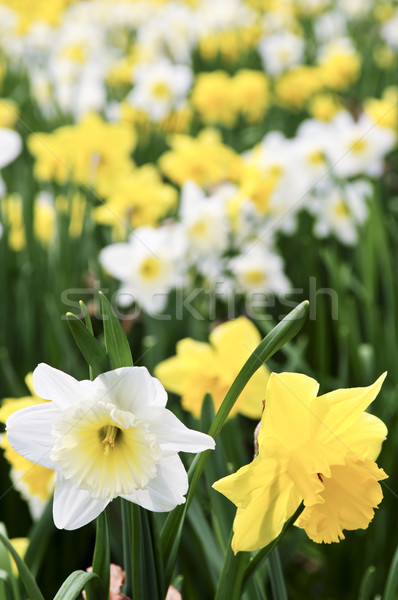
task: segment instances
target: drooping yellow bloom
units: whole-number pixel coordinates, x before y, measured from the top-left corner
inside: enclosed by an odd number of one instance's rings
[[[311,99],[308,104],[308,110],[311,116],[312,116],[316,119],[324,121],[331,121],[336,114],[344,108],[342,104],[337,97],[329,93],[322,93],[318,94]]]
[[[209,335],[210,343],[199,342],[189,338],[179,341],[177,345],[177,355],[160,363],[155,370],[155,374],[168,390],[180,395],[182,400],[182,406],[196,417],[200,416],[203,399],[207,393],[211,393],[217,411],[225,395],[244,363],[260,342],[261,338],[259,333],[251,321],[245,317],[241,317],[217,326]],[[265,367],[261,367],[252,378],[243,391],[230,414],[240,413],[251,418],[258,418],[262,413],[264,394],[269,375],[268,371]]]
[[[166,176],[179,185],[190,179],[202,187],[219,183],[227,179],[235,180],[239,175],[242,163],[240,156],[229,147],[223,144],[219,132],[210,128],[206,128],[196,138],[186,135],[175,135],[171,137],[170,142],[172,149],[161,156],[159,160],[159,166]]]
[[[324,86],[319,68],[305,65],[299,65],[291,69],[279,77],[275,83],[275,93],[277,100],[281,105],[291,108],[302,109],[307,101],[315,94],[321,91]]]
[[[218,123],[230,127],[235,124],[238,112],[237,99],[235,92],[233,78],[225,71],[218,70],[210,73],[202,73],[197,76],[194,87],[192,92],[191,101],[194,107],[198,112],[203,122],[209,125],[213,125]]]
[[[171,186],[163,183],[158,169],[153,165],[148,164],[134,170],[130,174],[116,182],[108,198],[106,203],[96,208],[94,212],[94,218],[99,222],[112,225],[117,229],[121,227],[123,236],[126,230],[130,231],[131,227],[150,226],[156,226],[161,218],[177,205],[177,191]]]
[[[255,48],[261,36],[262,32],[261,26],[256,22],[251,25],[244,27],[209,33],[203,36],[199,40],[199,51],[202,58],[209,61],[214,60],[219,54],[223,60],[232,63],[245,56],[251,49]]]
[[[5,0],[2,4],[8,5],[17,14],[18,20],[18,32],[23,35],[29,30],[31,26],[37,22],[44,22],[54,26],[58,24],[68,5],[77,0],[54,0],[50,3],[45,0]]]
[[[317,397],[319,385],[314,379],[295,373],[271,373],[267,389],[265,405],[258,437],[259,453],[253,461],[236,472],[216,482],[213,487],[231,500],[237,507],[232,544],[234,552],[255,550],[264,547],[279,535],[286,520],[291,517],[303,500],[305,508],[296,524],[304,529],[309,537],[316,542],[336,542],[344,538],[343,530],[365,529],[373,517],[375,509],[383,497],[379,481],[387,477],[383,470],[378,468],[375,462],[388,430],[380,419],[364,411],[377,395],[385,378],[385,373],[370,387],[341,389]]]
[[[89,185],[102,195],[107,194],[112,188],[116,179],[130,172],[134,164],[130,157],[136,141],[136,136],[133,130],[120,123],[108,123],[104,121],[96,114],[89,114],[78,124],[60,127],[49,134],[41,133],[32,134],[28,139],[28,148],[36,159],[34,174],[38,179],[46,181],[54,180],[58,183],[65,183],[69,181],[74,181],[81,185]]]
[[[53,493],[55,482],[55,473],[51,470],[27,460],[12,448],[7,439],[6,433],[1,438],[0,446],[4,451],[4,456],[11,466],[11,478],[15,487],[21,494],[28,503],[33,517],[36,518],[40,516],[41,511]],[[34,393],[32,383],[32,375],[31,373],[26,376],[25,381],[32,395],[18,398],[7,398],[2,401],[2,405],[0,409],[0,423],[5,423],[8,418],[15,412],[23,408],[39,405],[45,402]]]
[[[264,116],[269,106],[270,102],[269,82],[265,74],[259,71],[247,69],[242,69],[236,73],[233,79],[234,94],[236,98],[237,107],[239,111],[248,121],[252,123],[260,121]]]
[[[391,129],[396,132],[398,129],[398,86],[389,86],[383,90],[382,99],[374,98],[370,98],[365,101],[365,112],[377,125]]]
[[[361,66],[361,59],[359,54],[353,49],[337,42],[330,45],[322,58],[320,62],[320,71],[322,80],[326,87],[337,90],[343,89],[352,83],[356,81],[359,75]]]

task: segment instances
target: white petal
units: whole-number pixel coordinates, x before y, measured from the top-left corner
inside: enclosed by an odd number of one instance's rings
[[[77,488],[73,483],[64,479],[58,472],[54,495],[53,516],[56,527],[60,529],[74,530],[87,524],[96,518],[106,507],[111,501],[107,499],[103,500],[93,499],[90,495],[88,491]]]
[[[15,159],[20,153],[22,149],[22,142],[21,138],[19,134],[12,130],[6,129],[0,129],[0,168],[4,167]]]
[[[50,403],[44,403],[19,410],[12,414],[7,420],[6,425],[7,439],[13,448],[20,454],[27,459],[35,463],[51,469],[55,469],[55,463],[50,457],[53,445],[52,430],[53,422],[59,417],[60,413],[57,407]]]
[[[188,428],[169,410],[155,407],[151,407],[150,410],[146,410],[144,415],[144,409],[140,412],[135,413],[138,418],[142,416],[150,425],[151,432],[157,436],[157,440],[164,452],[177,452],[182,451],[195,453],[215,448],[215,441],[211,436]]]
[[[130,494],[122,497],[143,507],[149,510],[157,512],[167,512],[175,508],[177,505],[185,503],[185,495],[188,489],[188,478],[183,464],[178,456],[164,458],[158,465],[158,469],[157,476],[148,483],[147,489],[143,490],[136,490]]]
[[[100,252],[99,259],[102,267],[112,275],[122,281],[130,280],[132,259],[131,244],[127,243],[116,243],[106,247]]]
[[[78,381],[71,376],[42,362],[36,368],[33,373],[33,387],[36,394],[41,398],[47,400],[51,400],[60,408],[66,408],[85,398],[90,397],[93,383],[87,380]]]
[[[134,413],[144,406],[153,406],[164,407],[167,401],[167,394],[161,383],[155,378],[151,376],[145,367],[123,367],[105,373],[98,376],[93,382],[98,398],[106,401],[106,397],[113,402],[121,409]]]

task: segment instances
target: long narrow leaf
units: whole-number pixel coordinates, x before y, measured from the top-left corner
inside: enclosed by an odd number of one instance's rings
[[[99,292],[101,304],[101,310],[103,318],[104,337],[106,349],[112,369],[128,366],[132,366],[133,362],[130,348],[127,337],[119,320],[114,313],[111,305],[102,292]]]
[[[386,584],[384,589],[383,600],[395,600],[398,587],[398,546],[394,554],[388,574]]]
[[[275,546],[268,559],[269,565],[269,572],[271,587],[273,594],[273,600],[288,600],[287,592],[283,574],[282,568],[279,556],[278,548]]]
[[[262,364],[271,358],[279,349],[299,332],[304,323],[307,316],[309,303],[304,301],[289,313],[262,341],[253,352],[243,366],[226,395],[213,421],[208,433],[216,440],[231,410],[242,391],[252,376]],[[211,451],[207,450],[196,456],[189,471],[190,484],[185,504],[175,509],[168,517],[162,531],[162,538],[163,558],[166,565],[166,584],[170,582],[176,559],[182,531],[182,526],[188,508],[208,458]]]
[[[234,556],[231,546],[229,542],[226,552],[220,578],[216,589],[215,600],[239,600],[241,597],[241,590],[245,569],[250,556],[247,552],[239,552]],[[231,534],[230,542],[232,537],[232,532]]]
[[[29,534],[29,544],[24,557],[25,563],[32,573],[34,575],[36,575],[39,569],[43,557],[47,548],[48,543],[51,536],[55,530],[52,513],[53,503],[51,499],[48,503],[39,520],[35,522]]]
[[[1,600],[14,600],[14,598],[10,582],[10,578],[7,572],[3,570],[0,570],[0,596]]]
[[[87,329],[76,315],[70,313],[66,313],[67,320],[73,336],[77,345],[88,364],[92,367],[93,375],[95,377],[109,369],[109,363],[107,355],[104,349],[95,337]]]
[[[22,582],[29,596],[30,600],[44,600],[44,599],[37,585],[33,576],[19,555],[15,550],[10,541],[0,532],[0,542],[8,549],[16,564]]]
[[[133,598],[139,599],[164,600],[165,595],[164,588],[160,587],[158,578],[156,558],[154,549],[155,545],[152,539],[152,533],[149,525],[147,512],[137,505],[131,504],[131,511],[132,531],[133,535],[132,542],[132,562],[133,584]]]
[[[366,570],[362,578],[359,591],[358,600],[371,600],[373,590],[375,581],[376,570],[374,566],[369,566]]]
[[[9,583],[12,589],[13,593],[13,597],[15,600],[19,600],[20,596],[19,587],[17,583],[17,579],[14,575],[11,561],[9,552],[6,547],[0,544],[0,570],[6,572],[9,577],[8,583]],[[8,540],[8,536],[6,528],[4,524],[0,522],[0,531]]]
[[[54,598],[54,600],[76,600],[84,588],[92,587],[95,592],[95,598],[98,599],[103,598],[99,578],[94,573],[90,573],[83,571],[75,571],[66,579]]]
[[[105,593],[105,600],[108,600],[110,584],[110,547],[107,515],[105,510],[97,517],[97,527],[95,547],[93,559],[93,571],[100,579],[102,581]]]
[[[124,499],[121,499],[122,529],[123,551],[123,555],[125,575],[125,582],[123,586],[123,590],[124,594],[131,598],[132,594],[132,533],[131,510],[131,503]]]

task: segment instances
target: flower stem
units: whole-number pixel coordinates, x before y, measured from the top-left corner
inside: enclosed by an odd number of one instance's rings
[[[268,560],[268,564],[271,586],[273,596],[274,600],[288,600],[286,588],[280,559],[278,549],[276,546],[269,556]]]
[[[131,545],[132,537],[131,533],[132,531],[130,504],[127,500],[121,499],[122,532],[123,548],[123,563],[125,574],[125,582],[123,586],[123,592],[127,597],[132,597],[132,549]]]
[[[97,517],[97,524],[96,539],[93,560],[93,573],[97,574],[103,583],[104,595],[105,600],[108,600],[110,585],[110,548],[107,516],[106,509]]]

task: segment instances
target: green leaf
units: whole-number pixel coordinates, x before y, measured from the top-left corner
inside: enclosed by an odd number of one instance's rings
[[[107,515],[105,510],[97,517],[97,524],[96,539],[93,560],[93,573],[97,574],[101,581],[102,581],[105,592],[105,600],[108,600],[110,584],[110,547]]]
[[[234,556],[229,542],[220,579],[217,589],[215,600],[239,600],[245,587],[257,569],[272,553],[286,532],[294,523],[304,509],[304,505],[302,503],[292,517],[287,521],[278,537],[274,539],[271,543],[251,557],[249,552],[239,552]],[[277,600],[286,600],[287,598],[282,572],[277,560],[271,563],[270,568],[273,572],[271,581],[273,581],[273,597]]]
[[[87,329],[91,335],[94,335],[91,319],[90,315],[87,308],[85,304],[81,299],[79,302],[83,315],[85,324]],[[94,372],[92,367],[93,366],[89,365],[89,372],[90,380],[94,380],[95,378]]]
[[[395,600],[398,587],[398,546],[394,554],[388,574],[385,587],[384,589],[383,600]]]
[[[129,597],[132,597],[132,568],[133,564],[132,559],[132,536],[131,507],[131,503],[121,497],[122,532],[123,548],[123,556],[125,575],[125,582],[123,586],[123,593]]]
[[[227,393],[207,433],[216,439],[220,432],[232,408],[249,380],[262,364],[271,358],[279,349],[299,332],[305,321],[308,312],[309,302],[304,301],[289,313],[261,342],[246,361]],[[175,564],[182,531],[182,526],[190,503],[195,492],[196,488],[211,451],[207,450],[196,456],[189,470],[189,477],[190,483],[185,504],[174,509],[167,518],[162,531],[162,539],[163,559],[166,566],[166,585],[170,582]]]
[[[4,546],[0,544],[0,569],[6,571],[10,576],[12,573],[12,569],[10,557],[8,549]],[[0,533],[8,539],[7,531],[3,523],[0,523]]]
[[[54,600],[76,600],[85,587],[87,593],[91,587],[92,596],[99,600],[104,598],[101,585],[98,577],[96,574],[83,571],[75,571],[66,579],[54,598]]]
[[[8,582],[12,589],[15,600],[19,599],[20,595],[18,586],[17,582],[17,578],[14,574],[10,557],[9,551],[4,545],[0,544],[0,569],[8,574]],[[4,524],[0,522],[0,531],[8,540],[8,536],[6,528]]]
[[[3,570],[0,570],[0,596],[1,600],[14,600],[12,589],[10,584],[10,580],[9,576],[7,572]]]
[[[0,542],[7,548],[14,560],[17,566],[20,577],[25,588],[29,596],[30,600],[44,600],[44,599],[32,575],[27,567],[10,542],[4,534],[0,532]]]
[[[127,337],[119,320],[114,313],[111,305],[102,292],[99,292],[101,304],[101,310],[103,318],[104,336],[106,349],[112,369],[121,367],[132,366],[133,362],[130,348]]]
[[[287,520],[281,532],[277,538],[276,538],[265,547],[257,552],[255,555],[250,558],[250,561],[245,571],[243,581],[243,589],[251,577],[255,572],[260,565],[266,560],[277,545],[285,534],[288,528],[292,526],[303,511],[304,507],[302,502],[290,519]]]
[[[359,591],[358,600],[369,600],[371,599],[374,586],[375,582],[376,570],[374,566],[369,566],[366,570],[362,578]]]
[[[50,538],[55,530],[52,512],[53,503],[51,499],[48,503],[39,520],[35,522],[29,534],[29,544],[24,557],[25,563],[34,576],[37,574],[47,547]]]
[[[86,327],[90,334],[93,335],[93,329],[90,315],[87,308],[85,304],[81,299],[79,302],[83,315]]]
[[[87,328],[76,315],[70,313],[66,313],[67,320],[72,333],[77,345],[87,362],[92,367],[93,378],[110,369],[107,355],[104,349],[95,337],[91,334]]]
[[[268,559],[269,567],[269,572],[271,587],[273,595],[273,600],[288,600],[287,592],[283,574],[282,568],[277,547],[275,546],[273,550],[270,554]]]
[[[136,505],[131,503],[132,541],[132,576],[133,598],[141,599],[164,600],[165,594],[163,579],[163,574],[162,563],[157,560],[156,545],[156,540],[153,539],[153,532],[149,523],[147,511]]]
[[[132,582],[132,596],[135,598],[151,598],[151,600],[163,600],[166,594],[163,577],[163,566],[160,548],[159,535],[157,523],[157,515],[151,513],[132,503],[126,503],[125,511],[129,510],[130,514],[130,518],[123,521],[127,524],[129,521],[131,525],[130,533],[131,541],[131,562],[130,566]]]
[[[232,533],[231,531],[230,541],[228,545],[224,559],[224,563],[218,583],[214,600],[239,600],[241,597],[241,588],[247,563],[250,557],[248,553],[242,552],[238,552],[235,556],[231,547]]]

